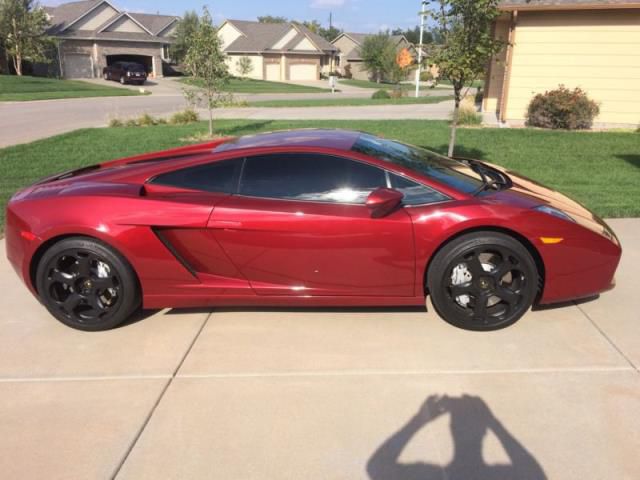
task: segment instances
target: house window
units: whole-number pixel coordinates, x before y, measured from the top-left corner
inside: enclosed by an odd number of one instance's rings
[[[164,60],[168,60],[169,58],[169,46],[168,44],[164,44],[162,48],[162,59]]]

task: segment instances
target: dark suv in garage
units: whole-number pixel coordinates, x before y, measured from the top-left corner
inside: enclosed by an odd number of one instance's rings
[[[113,80],[118,81],[122,84],[130,83],[143,85],[147,78],[147,74],[143,65],[133,62],[117,61],[103,69],[103,78],[106,80]]]

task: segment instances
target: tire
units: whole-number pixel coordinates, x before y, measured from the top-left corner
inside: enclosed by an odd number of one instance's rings
[[[107,81],[110,79],[109,76],[108,72],[104,72],[103,74],[103,78],[106,82]]]
[[[125,77],[123,76],[121,76],[119,82],[120,80],[120,84],[122,85],[125,85],[126,83]]]
[[[510,236],[494,232],[475,232],[460,237],[445,245],[435,256],[427,273],[427,288],[436,311],[447,322],[462,329],[478,331],[488,331],[502,329],[515,323],[529,310],[536,296],[538,288],[538,274],[535,262],[528,250],[519,242]]]
[[[125,322],[141,305],[140,293],[136,275],[129,263],[116,251],[100,241],[85,237],[70,237],[54,244],[43,255],[38,265],[36,273],[36,285],[41,301],[53,316],[66,325],[76,329],[87,331],[101,331],[111,329]]]

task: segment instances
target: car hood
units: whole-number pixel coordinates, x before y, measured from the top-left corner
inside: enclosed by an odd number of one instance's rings
[[[566,213],[580,225],[590,230],[604,235],[617,242],[615,235],[610,227],[597,215],[576,201],[553,189],[545,186],[529,178],[496,165],[488,164],[487,165],[508,175],[513,185],[510,189],[501,191],[491,196],[494,201],[516,205],[525,208],[533,208],[543,205],[551,206]]]

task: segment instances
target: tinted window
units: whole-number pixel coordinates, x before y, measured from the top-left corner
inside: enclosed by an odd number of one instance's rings
[[[386,186],[385,172],[378,168],[347,159],[325,155],[309,154],[277,154],[246,158],[240,190],[243,195],[294,200],[347,203],[364,203],[369,193],[377,188]]]
[[[418,147],[411,146],[398,142],[379,138],[372,135],[362,134],[354,144],[351,150],[408,168],[463,192],[474,193],[482,184],[481,177],[467,165],[459,161],[448,158]]]
[[[403,193],[403,204],[408,205],[422,205],[449,200],[449,197],[431,188],[412,181],[394,174],[390,174],[391,187]]]
[[[174,171],[159,175],[153,179],[150,183],[159,184],[202,191],[228,193],[235,193],[241,161],[236,159],[192,167]]]

